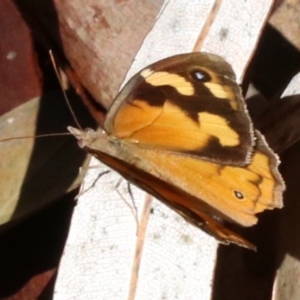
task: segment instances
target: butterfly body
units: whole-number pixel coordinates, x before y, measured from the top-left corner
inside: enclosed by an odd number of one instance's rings
[[[254,131],[232,69],[224,60],[215,55],[203,53],[191,53],[172,57],[151,65],[140,72],[129,81],[114,102],[107,115],[103,130],[82,132],[73,128],[71,132],[79,139],[81,146],[134,183],[152,194],[174,209],[192,223],[208,232],[224,243],[232,242],[253,249],[253,245],[223,226],[220,220],[225,219],[244,226],[254,225],[257,221],[256,213],[282,206],[282,193],[284,189],[284,183],[277,169],[278,159],[259,132]]]

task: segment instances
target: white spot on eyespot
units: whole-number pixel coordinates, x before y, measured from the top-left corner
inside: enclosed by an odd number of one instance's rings
[[[11,52],[8,52],[6,56],[7,60],[13,60],[17,55],[17,53],[13,51],[9,51]]]
[[[14,118],[9,118],[8,120],[7,118],[7,123],[11,124],[14,123]]]
[[[234,193],[237,199],[242,200],[244,199],[244,195],[240,192],[238,191],[234,191]]]
[[[194,74],[196,78],[200,81],[204,79],[205,77],[203,73],[199,71],[196,71]]]

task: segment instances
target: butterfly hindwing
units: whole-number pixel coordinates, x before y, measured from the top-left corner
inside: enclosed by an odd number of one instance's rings
[[[255,246],[236,233],[226,227],[219,221],[210,215],[211,211],[202,201],[179,188],[162,180],[155,176],[120,159],[98,150],[94,148],[95,144],[93,142],[85,147],[88,152],[92,154],[101,161],[112,168],[117,170],[121,175],[128,179],[133,183],[156,197],[172,209],[173,209],[183,217],[190,223],[200,228],[224,244],[234,243],[240,246],[255,250]],[[94,132],[76,132],[72,130],[80,140],[94,140],[95,137]],[[89,134],[94,135],[91,139],[90,139]],[[102,146],[107,143],[103,140]]]
[[[199,210],[204,210],[209,214],[229,220],[244,226],[250,226],[256,224],[257,220],[256,214],[266,209],[278,208],[282,207],[282,193],[284,186],[278,171],[278,162],[277,158],[268,148],[262,137],[257,132],[257,138],[258,142],[256,146],[250,163],[246,166],[222,165],[198,159],[193,156],[170,152],[159,152],[147,149],[140,148],[128,150],[128,152],[134,153],[135,159],[133,159],[138,167],[145,169],[145,165],[147,165],[147,171],[162,179],[167,182],[187,191],[187,193],[199,199],[200,200],[191,204],[188,207],[195,212]]]
[[[175,210],[189,222],[199,227],[215,237],[223,243],[234,243],[248,248],[255,249],[253,245],[223,225],[222,220],[226,219],[245,226],[250,226],[258,222],[255,214],[266,209],[271,209],[282,206],[282,194],[284,187],[282,179],[277,169],[278,163],[277,157],[270,150],[258,132],[256,134],[259,141],[252,161],[247,167],[223,166],[200,160],[194,157],[180,155],[176,157],[165,156],[160,153],[149,153],[153,150],[140,150],[131,148],[113,146],[102,130],[85,132],[72,128],[71,132],[79,139],[87,151],[109,166],[116,170],[122,175],[133,183],[155,196],[167,205]]]

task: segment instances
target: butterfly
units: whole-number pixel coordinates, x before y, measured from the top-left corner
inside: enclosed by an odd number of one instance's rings
[[[215,237],[219,241],[226,244],[233,243],[255,250],[254,245],[223,224],[225,220],[244,226],[253,226],[258,220],[256,214],[265,210],[282,207],[282,195],[285,188],[284,182],[278,170],[279,160],[270,148],[262,135],[254,129],[231,66],[219,56],[207,53],[188,53],[170,57],[155,63],[143,69],[131,79],[119,93],[107,114],[104,126],[96,131],[89,129],[83,131],[69,126],[69,131],[78,139],[79,145],[107,165],[117,171],[128,180],[156,197],[191,223]]]

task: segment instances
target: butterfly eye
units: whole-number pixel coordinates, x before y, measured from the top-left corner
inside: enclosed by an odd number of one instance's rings
[[[210,75],[206,72],[202,70],[198,69],[191,71],[191,75],[194,80],[204,82],[211,81],[211,79]]]
[[[244,195],[240,192],[238,191],[234,191],[234,193],[237,199],[242,200],[244,199]]]

